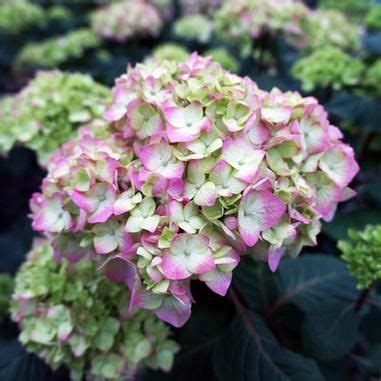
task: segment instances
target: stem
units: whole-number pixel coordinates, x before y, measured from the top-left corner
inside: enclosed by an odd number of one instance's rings
[[[368,296],[372,286],[369,287],[369,288],[362,291],[359,296],[356,302],[355,306],[355,310],[356,312],[360,312],[361,309],[366,302],[367,302]]]
[[[229,295],[237,311],[242,317],[244,321],[250,325],[252,324],[251,321],[250,317],[244,302],[243,302],[242,298],[239,294],[235,287],[232,285],[229,290]]]
[[[126,381],[135,381],[137,377],[138,366],[131,366],[131,368],[128,368],[124,375],[123,380]]]
[[[375,132],[371,132],[367,134],[367,135],[360,151],[359,159],[359,163],[361,166],[364,162],[366,158],[367,153],[374,138],[375,138],[376,134]]]

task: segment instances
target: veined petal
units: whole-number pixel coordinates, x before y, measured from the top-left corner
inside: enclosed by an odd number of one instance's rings
[[[96,209],[96,208],[98,204],[98,199],[94,198],[91,198],[86,195],[86,193],[76,191],[72,191],[74,192],[71,192],[71,198],[74,203],[75,204],[80,208],[86,212],[88,213]]]
[[[103,116],[108,122],[112,122],[120,120],[125,114],[127,110],[126,106],[122,104],[116,103],[113,105],[108,109],[104,112]]]
[[[208,249],[208,250],[201,254],[191,253],[187,259],[186,263],[186,267],[191,273],[196,274],[200,274],[215,270],[215,265],[213,255],[210,249]]]
[[[61,197],[57,195],[45,200],[43,204],[41,209],[34,215],[33,227],[39,231],[58,232],[69,229],[72,222],[70,214],[64,210]]]
[[[157,144],[151,144],[143,146],[139,149],[139,157],[143,164],[145,168],[150,169],[148,170],[154,171],[160,168],[164,164],[169,162],[171,158],[171,150],[169,144],[162,140]]]
[[[252,190],[244,196],[239,206],[238,217],[239,230],[245,243],[249,246],[253,246],[257,241],[260,231],[266,230],[277,224],[284,213],[286,209],[285,205],[279,198],[269,191],[260,191]]]
[[[141,216],[130,216],[127,221],[126,226],[126,231],[130,233],[136,233],[141,231],[142,229],[143,231],[142,224],[144,220],[145,219]]]
[[[359,169],[359,167],[355,160],[354,155],[352,148],[343,144],[339,144],[331,150],[325,153],[320,160],[319,163],[320,168],[337,184],[343,187],[349,184],[357,173]]]
[[[174,254],[169,251],[166,251],[163,256],[163,259],[161,265],[162,270],[166,278],[174,280],[180,280],[188,278],[192,275],[192,272],[188,270],[186,266],[185,255],[183,254]]]
[[[113,205],[114,214],[119,215],[127,212],[133,209],[136,205],[140,203],[142,199],[142,197],[141,193],[133,194],[133,191],[130,189],[120,194],[116,200]]]
[[[264,156],[265,152],[261,150],[257,150],[245,137],[229,138],[229,137],[225,139],[221,157],[224,160],[237,170],[236,177],[243,181],[250,183],[253,179],[257,171],[258,167]]]
[[[225,296],[229,287],[231,283],[232,277],[232,272],[222,272],[217,269],[214,271],[202,274],[201,273],[199,277],[201,281],[204,281],[209,288],[218,295]]]
[[[279,265],[281,259],[285,251],[285,249],[283,248],[279,248],[274,250],[270,249],[268,253],[268,264],[271,271],[274,272],[276,271]]]
[[[273,123],[287,123],[289,120],[291,116],[292,112],[292,108],[287,106],[285,107],[263,107],[261,111],[262,118],[267,121]]]
[[[155,315],[160,319],[176,327],[182,327],[189,318],[191,314],[191,305],[190,301],[186,303],[182,303],[178,300],[172,297],[167,296],[164,300],[162,304],[158,309],[154,310]]]
[[[212,206],[215,204],[217,195],[216,190],[215,184],[210,181],[209,181],[205,183],[197,190],[197,191],[194,197],[194,200],[195,204],[202,206]]]
[[[106,254],[111,252],[115,250],[118,246],[118,242],[114,235],[109,234],[111,235],[96,236],[94,239],[94,247],[97,254]]]
[[[202,119],[203,115],[203,109],[201,103],[200,103],[196,101],[185,107],[183,112],[184,120],[187,123],[196,123],[200,121]]]
[[[160,216],[156,215],[150,217],[144,218],[141,224],[142,229],[149,231],[152,233],[155,231],[160,221]]]
[[[113,209],[112,205],[114,200],[107,200],[100,203],[97,208],[92,214],[92,215],[88,217],[88,222],[92,224],[93,223],[102,223],[108,220],[108,218],[112,216],[113,214]]]

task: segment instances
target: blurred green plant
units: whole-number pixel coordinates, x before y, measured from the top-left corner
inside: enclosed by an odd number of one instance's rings
[[[312,51],[330,46],[332,46],[350,51],[358,49],[360,45],[359,30],[358,26],[350,22],[343,13],[333,10],[323,10],[319,9],[309,13],[309,15],[302,20],[302,29],[306,39],[304,49],[308,51]]]
[[[3,321],[8,314],[8,311],[10,303],[11,295],[13,291],[13,278],[8,274],[0,274],[0,291],[1,289],[0,296],[0,323]]]
[[[53,250],[47,241],[40,241],[35,244],[26,261],[19,270],[15,280],[15,289],[11,306],[12,318],[20,323],[21,333],[19,339],[29,352],[33,352],[44,359],[54,370],[63,365],[69,366],[72,379],[76,381],[82,380],[85,371],[90,380],[118,380],[135,373],[138,367],[146,366],[156,369],[170,370],[178,345],[168,338],[170,334],[170,329],[150,312],[141,310],[130,314],[128,308],[130,294],[126,285],[113,283],[97,271],[97,263],[86,259],[76,264],[74,268],[68,265],[66,260],[59,264],[54,259]]]
[[[347,263],[348,271],[357,278],[357,282],[358,288],[364,289],[369,288],[374,281],[381,280],[381,225],[367,225],[363,231],[351,230],[348,231],[348,239],[339,241],[338,246],[342,253],[341,258]]]
[[[325,9],[329,9],[339,11],[344,13],[351,20],[355,22],[362,22],[368,11],[371,5],[371,0],[319,0],[319,8]]]
[[[36,151],[40,163],[44,164],[53,152],[62,144],[72,137],[78,127],[101,116],[106,107],[110,91],[105,87],[97,83],[89,76],[77,73],[66,73],[57,71],[40,72],[20,93],[13,97],[6,97],[0,101],[0,116],[2,121],[0,125],[0,152],[5,153],[10,150],[15,143],[19,142]]]
[[[163,24],[159,11],[152,2],[141,0],[126,0],[119,2],[110,2],[103,7],[97,9],[91,16],[91,27],[94,32],[102,38],[124,42],[137,37],[157,36],[160,32]],[[166,5],[166,0],[165,1],[164,5]]]
[[[381,95],[381,59],[376,60],[371,66],[368,67],[363,81],[364,91],[368,94],[374,97],[380,97]]]
[[[223,0],[178,0],[180,15],[201,14],[208,15],[212,16],[216,10],[222,6]],[[157,2],[161,0],[156,0]]]
[[[358,85],[362,78],[365,68],[361,60],[353,57],[337,48],[330,46],[312,52],[310,55],[303,57],[296,62],[292,68],[292,75],[301,81],[303,90],[308,92],[318,88],[327,88],[331,87],[336,90],[351,86]]]
[[[179,44],[173,43],[169,42],[171,43],[167,43],[160,45],[154,49],[153,54],[148,58],[151,58],[157,60],[173,60],[181,62],[186,60],[189,55],[189,53],[186,48]]]
[[[59,5],[54,5],[48,9],[47,12],[47,18],[51,20],[69,20],[73,16],[69,9],[63,6]]]
[[[45,17],[44,10],[39,6],[25,0],[0,0],[0,31],[14,34],[22,31],[32,26],[40,24],[45,21]]]
[[[279,36],[283,37],[292,44],[298,45],[303,38],[303,32],[301,29],[301,21],[308,16],[309,12],[308,8],[301,2],[296,2],[285,0],[270,1],[268,0],[238,0],[224,2],[221,8],[215,13],[215,33],[218,38],[227,43],[239,49],[242,56],[247,58],[252,52],[256,41],[265,36]]]
[[[70,59],[82,57],[86,50],[98,47],[101,42],[100,38],[95,35],[91,30],[83,28],[71,32],[63,36],[55,37],[35,43],[27,44],[20,52],[16,58],[15,66],[17,69],[21,69],[29,67],[46,68],[54,68],[67,61]]]
[[[211,20],[205,16],[198,14],[193,15],[188,15],[181,18],[176,21],[173,27],[173,32],[176,37],[181,38],[187,40],[193,40],[205,44],[209,42],[212,36],[213,30],[213,24]]]
[[[228,50],[222,47],[211,49],[204,53],[205,56],[211,56],[213,60],[220,63],[223,68],[230,71],[235,73],[239,71],[240,67],[239,61],[232,55],[230,54]]]
[[[365,19],[365,26],[370,29],[375,30],[381,30],[381,4],[373,4],[370,9]]]

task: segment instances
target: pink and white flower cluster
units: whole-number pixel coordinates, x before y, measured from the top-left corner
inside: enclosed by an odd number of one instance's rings
[[[310,11],[308,7],[300,0],[237,0],[225,2],[215,15],[216,30],[216,34],[231,43],[237,43],[246,54],[250,54],[252,42],[258,38],[266,34],[276,35],[280,34],[288,39],[289,41],[298,46],[305,40],[304,32],[302,26],[302,22],[308,15]]]
[[[104,38],[124,42],[136,36],[154,36],[158,35],[163,25],[161,14],[155,6],[148,1],[144,0],[125,0],[105,6],[94,12],[91,19],[92,27],[96,34]]]
[[[296,257],[304,245],[315,245],[321,219],[330,220],[338,203],[350,197],[353,193],[347,186],[358,171],[352,149],[341,141],[342,133],[327,120],[327,114],[314,98],[303,98],[297,93],[260,90],[253,80],[228,73],[209,58],[203,58],[194,53],[183,63],[168,61],[139,64],[116,80],[113,105],[106,111],[107,127],[97,122],[82,129],[77,140],[69,142],[51,159],[41,193],[35,194],[31,202],[34,229],[45,233],[53,242],[56,257],[65,257],[74,262],[86,255],[101,261],[101,268],[113,281],[126,283],[131,290],[131,308],[153,309],[158,317],[176,326],[182,325],[190,315],[192,298],[189,287],[191,278],[201,281],[218,294],[225,295],[230,284],[233,270],[237,265],[241,255],[250,252],[267,261],[272,271],[276,270],[280,259],[285,252]]]
[[[244,55],[248,55],[261,46],[255,46],[255,41],[264,35],[279,35],[287,39],[288,43],[297,48],[309,51],[328,45],[348,50],[356,49],[359,43],[360,31],[356,25],[350,23],[342,13],[330,10],[312,9],[305,5],[302,0],[236,0],[225,2],[216,13],[214,18],[216,35],[231,44],[238,46]]]

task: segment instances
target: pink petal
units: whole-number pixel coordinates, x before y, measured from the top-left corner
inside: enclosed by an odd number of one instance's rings
[[[285,106],[287,107],[263,107],[261,112],[262,114],[262,118],[267,121],[273,123],[287,123],[289,120],[291,116],[293,110],[292,107]]]
[[[175,327],[182,327],[189,318],[191,314],[191,302],[185,303],[181,303],[176,299],[172,297],[171,298],[167,297],[163,302],[162,306],[154,311],[155,315],[160,319],[170,324]]]
[[[209,272],[214,270],[215,268],[214,258],[212,253],[209,249],[206,253],[200,255],[194,254],[190,254],[188,258],[187,257],[186,266],[187,270],[194,274],[201,274]]]
[[[169,142],[173,143],[180,142],[188,142],[193,141],[198,138],[201,130],[200,128],[175,128],[173,127],[169,124],[168,123],[166,129]]]
[[[271,271],[274,272],[276,271],[279,265],[281,259],[285,251],[285,249],[283,248],[279,248],[275,250],[271,250],[271,248],[268,253],[268,264]]]
[[[244,196],[240,204],[238,216],[239,230],[244,241],[248,246],[252,246],[257,242],[260,231],[266,230],[277,224],[284,213],[286,209],[285,205],[279,198],[269,191],[263,191],[251,190]]]
[[[96,237],[94,239],[94,247],[97,254],[106,254],[111,252],[117,248],[118,247],[118,243],[116,239],[113,235],[104,235],[106,236]]]
[[[113,105],[108,109],[104,112],[103,116],[108,122],[112,122],[120,120],[125,114],[126,112],[126,106],[117,103]]]
[[[174,280],[182,280],[190,277],[193,274],[186,268],[186,264],[185,260],[184,255],[176,254],[176,255],[168,251],[166,251],[163,256],[163,260],[161,266],[163,272],[166,278]]]
[[[217,294],[223,296],[225,296],[229,287],[231,283],[232,277],[232,273],[230,272],[224,272],[216,270],[213,274],[213,278],[210,280],[206,280],[205,282],[208,287]],[[201,274],[200,279],[203,280]]]
[[[324,154],[320,160],[319,165],[322,170],[335,182],[340,186],[344,187],[350,183],[360,169],[354,157],[354,153],[352,148],[344,144],[340,144]]]
[[[246,245],[250,247],[254,246],[257,242],[259,237],[259,230],[255,230],[255,228],[254,227],[250,228],[239,226],[239,231],[242,238]]]
[[[72,191],[71,194],[71,198],[74,203],[75,204],[80,208],[86,212],[88,213],[92,211],[97,207],[98,201],[95,199],[90,198],[84,193],[76,191]]]
[[[97,209],[88,219],[88,223],[103,223],[107,221],[109,217],[113,216],[113,201],[111,202],[103,202],[99,205]]]

